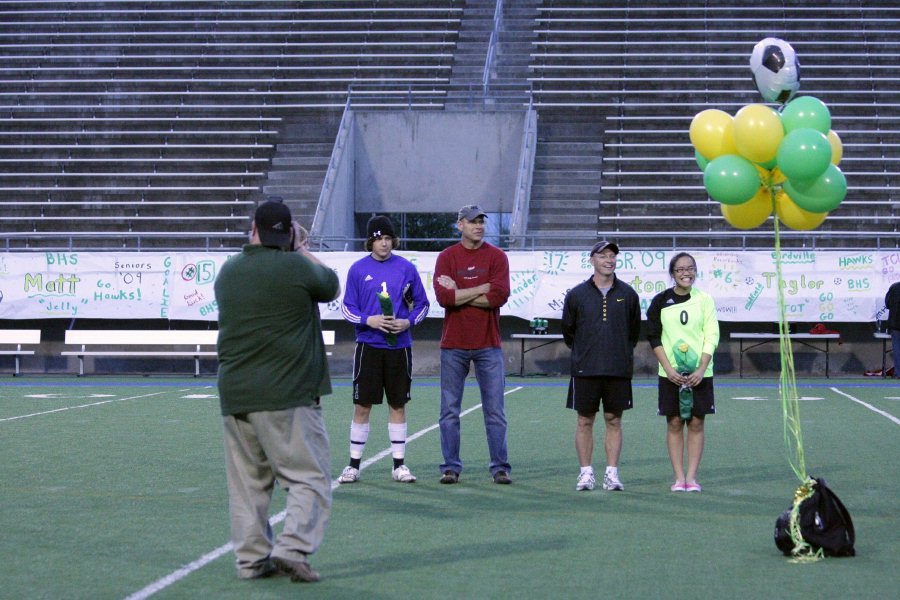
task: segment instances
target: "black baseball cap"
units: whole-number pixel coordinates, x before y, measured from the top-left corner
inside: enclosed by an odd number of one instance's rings
[[[263,246],[282,248],[289,246],[291,242],[292,220],[290,210],[280,198],[274,198],[261,203],[255,213],[254,218],[259,238]]]

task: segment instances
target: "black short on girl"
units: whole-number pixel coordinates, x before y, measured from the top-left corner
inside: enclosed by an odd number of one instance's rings
[[[664,377],[659,377],[658,392],[658,415],[665,416],[679,416],[679,386]],[[715,414],[713,378],[709,377],[701,380],[700,384],[693,388],[694,401],[692,415],[701,416],[708,414]]]

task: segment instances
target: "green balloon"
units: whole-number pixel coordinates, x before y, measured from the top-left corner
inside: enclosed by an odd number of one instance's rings
[[[704,172],[704,185],[710,196],[721,204],[734,205],[741,204],[751,199],[756,193],[760,185],[760,180],[758,172],[751,162],[739,155],[724,155],[711,160]]]
[[[790,180],[785,182],[784,188],[788,195],[801,209],[816,213],[829,212],[837,208],[846,196],[847,190],[847,184],[845,176],[837,166],[830,164],[824,173],[818,178],[811,182],[794,182]]]
[[[786,133],[803,128],[810,128],[826,135],[831,128],[831,117],[829,109],[821,100],[811,96],[802,96],[794,99],[786,104],[782,112],[782,122]]]
[[[695,159],[701,171],[705,171],[705,170],[709,163],[709,160],[704,157],[699,151],[695,150]]]
[[[776,157],[778,165],[787,178],[794,181],[804,181],[810,183],[824,173],[826,169],[831,163],[831,146],[825,135],[818,131],[810,128],[801,128],[788,133],[784,138],[779,146]]]
[[[776,158],[772,158],[771,160],[765,162],[757,163],[758,164],[762,167],[768,170],[770,170],[776,167],[777,166],[777,162]]]

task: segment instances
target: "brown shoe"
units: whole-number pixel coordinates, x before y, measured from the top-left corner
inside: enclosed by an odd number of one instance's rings
[[[459,474],[450,470],[446,470],[440,480],[440,484],[453,484],[457,483],[459,478]]]
[[[320,574],[312,569],[307,560],[292,560],[279,557],[274,557],[272,560],[278,569],[283,573],[290,576],[292,582],[316,582],[320,580]]]
[[[511,478],[510,478],[508,473],[504,470],[500,470],[493,475],[493,479],[495,484],[511,484],[512,482]]]

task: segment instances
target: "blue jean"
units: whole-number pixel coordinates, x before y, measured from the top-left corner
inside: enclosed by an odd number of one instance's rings
[[[442,452],[444,461],[440,467],[442,473],[449,470],[459,474],[462,470],[463,464],[460,458],[460,415],[465,382],[471,363],[474,363],[476,377],[480,389],[483,415],[490,457],[489,469],[492,475],[499,471],[511,471],[507,455],[507,424],[504,407],[505,370],[502,349],[493,347],[473,350],[441,349],[441,407],[439,420]]]

